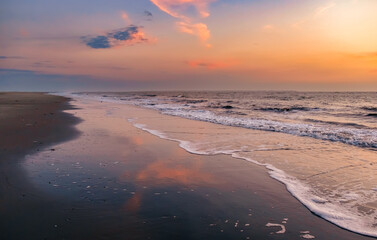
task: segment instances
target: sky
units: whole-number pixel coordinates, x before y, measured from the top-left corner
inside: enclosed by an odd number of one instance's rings
[[[377,91],[377,0],[371,0],[88,0],[0,0],[0,91],[117,91],[150,90],[274,90],[333,91]]]

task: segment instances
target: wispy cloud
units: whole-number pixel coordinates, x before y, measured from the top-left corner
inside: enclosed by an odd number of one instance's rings
[[[196,60],[192,60],[187,62],[187,63],[190,67],[201,68],[206,68],[210,70],[224,69],[237,65],[237,62],[233,60],[223,61],[214,61]]]
[[[30,70],[20,69],[4,68],[0,68],[0,73],[35,73],[35,71]]]
[[[337,6],[335,2],[330,2],[325,5],[323,5],[319,7],[314,10],[314,14],[313,11],[307,18],[292,24],[292,27],[298,29],[300,29],[302,26],[303,25],[318,18],[322,16],[331,9]]]
[[[198,37],[205,46],[210,47],[211,45],[207,43],[207,42],[210,37],[210,32],[206,24],[200,22],[196,22],[193,18],[189,16],[188,11],[194,8],[199,14],[199,18],[207,18],[210,14],[208,8],[210,3],[217,0],[149,0],[153,3],[162,11],[166,13],[175,18],[181,19],[177,22],[178,30],[182,32],[198,36]]]
[[[121,18],[128,23],[130,23],[130,19],[128,15],[125,11],[121,11]]]
[[[144,13],[145,16],[148,17],[153,17],[153,14],[149,11],[145,10]]]
[[[261,28],[265,31],[273,31],[275,29],[274,25],[273,25],[267,24],[269,25],[265,25]]]
[[[316,18],[324,14],[332,8],[336,6],[336,3],[332,2],[328,3],[327,5],[319,7],[320,8],[317,8],[314,14],[314,18]]]
[[[52,62],[48,60],[44,60],[46,61],[41,61],[33,62],[31,65],[31,67],[36,68],[56,68],[56,66],[52,65]]]
[[[206,24],[200,23],[194,24],[190,24],[186,22],[182,21],[183,22],[177,22],[178,29],[182,32],[194,35],[197,35],[201,41],[205,43],[210,37],[210,32]]]
[[[100,36],[92,37],[84,36],[86,37],[82,37],[83,42],[88,46],[92,48],[98,49],[103,48],[111,48],[109,40],[107,36]]]
[[[19,56],[0,56],[0,60],[3,59],[25,59],[25,57]]]
[[[114,47],[119,46],[129,46],[138,43],[146,42],[149,40],[145,36],[141,29],[141,27],[133,25],[131,25],[122,29],[116,30],[109,32],[104,35],[94,36],[85,36],[81,37],[82,41],[89,47],[96,49],[105,49]]]
[[[152,4],[153,3],[163,11],[174,17],[183,19],[188,18],[184,13],[188,8],[192,7],[196,8],[196,9],[200,15],[200,16],[204,18],[209,16],[210,14],[208,10],[208,5],[212,2],[217,1],[215,0],[151,0]]]
[[[146,21],[152,21],[153,19],[153,15],[150,11],[146,10],[144,10],[143,15],[144,16]]]

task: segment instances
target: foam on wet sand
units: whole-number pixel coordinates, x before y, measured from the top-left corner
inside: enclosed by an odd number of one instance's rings
[[[154,238],[207,239],[229,238],[246,239],[274,239],[280,235],[290,239],[296,239],[308,234],[320,239],[369,239],[341,229],[313,215],[286,191],[283,185],[273,180],[267,175],[264,167],[218,153],[241,154],[242,146],[233,151],[215,145],[211,147],[190,141],[177,135],[183,133],[174,129],[166,131],[166,127],[174,127],[169,116],[160,115],[153,111],[131,107],[126,105],[79,100],[73,103],[80,109],[68,111],[85,120],[76,127],[83,133],[80,137],[71,141],[51,146],[55,151],[47,149],[36,154],[29,155],[21,165],[27,174],[29,181],[50,199],[56,199],[59,204],[55,206],[47,205],[47,216],[51,217],[58,210],[63,214],[46,223],[48,227],[31,236],[43,238],[46,232],[58,238],[81,238],[125,237],[136,239]],[[187,127],[186,134],[205,139],[207,128],[203,129],[202,122],[174,118],[172,121],[179,125]],[[287,231],[283,234],[269,234],[281,231],[280,227],[267,227],[268,223],[284,225]],[[193,149],[199,154],[209,148],[212,155],[189,154],[183,148]],[[180,139],[181,149],[175,142],[162,140],[152,134],[159,134],[167,139]],[[143,124],[138,126],[158,131],[147,132],[134,127],[133,124]],[[266,149],[271,149],[270,144],[261,144]],[[37,214],[29,217],[36,219],[41,218]],[[310,233],[301,233],[304,229]],[[165,127],[157,127],[159,123]],[[259,151],[263,153],[272,151]],[[132,123],[127,119],[133,119]]]

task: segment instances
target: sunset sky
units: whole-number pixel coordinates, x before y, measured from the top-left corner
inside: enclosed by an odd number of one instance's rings
[[[0,0],[0,90],[57,90],[148,90],[199,89],[288,90],[377,90],[377,0],[159,0],[67,0],[63,1],[43,0]]]

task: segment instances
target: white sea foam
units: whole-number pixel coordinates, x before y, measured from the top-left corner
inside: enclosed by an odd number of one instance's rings
[[[311,124],[279,122],[277,121],[262,119],[252,119],[244,117],[224,116],[218,115],[210,111],[204,110],[192,110],[188,111],[184,109],[174,108],[172,107],[159,109],[158,106],[151,107],[152,108],[159,110],[163,113],[175,116],[178,116],[190,119],[203,121],[230,126],[240,127],[258,130],[281,132],[293,135],[310,137],[325,140],[335,141],[357,146],[364,147],[377,148],[377,131],[373,130],[360,129],[340,127],[328,127]]]
[[[300,236],[305,239],[313,239],[316,237],[310,234],[307,233]]]
[[[271,223],[267,223],[266,226],[269,227],[279,227],[282,229],[274,233],[279,234],[284,234],[286,231],[286,229],[284,225],[280,224]]]
[[[141,129],[161,138],[178,142],[180,147],[191,153],[207,155],[220,154],[227,154],[237,158],[249,161],[267,168],[271,177],[285,184],[289,192],[315,214],[346,229],[362,234],[377,237],[377,231],[368,224],[363,217],[352,212],[338,204],[334,202],[319,196],[316,191],[294,177],[290,176],[283,171],[270,164],[261,163],[249,158],[242,156],[238,153],[241,149],[207,149],[199,148],[199,145],[191,142],[172,138],[163,132],[153,129],[149,129],[146,125],[137,123],[134,119],[129,119],[137,128]],[[282,123],[270,120],[238,118],[217,115],[209,111],[202,110],[194,111],[192,110],[188,111],[177,105],[154,105],[146,106],[149,100],[145,100],[144,104],[136,103],[132,104],[155,109],[167,114],[192,119],[233,126],[272,131],[283,132],[301,136],[309,136],[321,139],[344,142],[353,145],[357,145],[371,147],[377,147],[377,133],[374,131],[370,132],[359,129],[344,129],[340,128],[334,129],[324,129],[308,124],[298,124]],[[111,98],[92,95],[88,96],[81,95],[63,94],[65,96],[69,97],[86,99],[116,103],[124,103],[118,98]],[[351,199],[357,197],[351,194],[346,198]],[[376,188],[371,189],[377,192]]]
[[[365,223],[363,218],[339,205],[333,203],[323,198],[318,196],[314,189],[310,188],[305,184],[294,177],[290,176],[283,171],[270,164],[261,163],[249,158],[244,157],[238,154],[238,150],[230,151],[231,150],[224,151],[217,149],[198,150],[197,145],[190,142],[168,137],[165,133],[150,129],[146,125],[135,123],[133,119],[128,120],[133,123],[134,126],[161,138],[178,142],[180,147],[191,153],[204,155],[223,154],[231,155],[232,157],[249,161],[256,164],[264,166],[268,169],[271,177],[285,184],[288,191],[310,210],[311,212],[339,226],[354,232],[370,236],[377,237],[377,233],[376,230],[370,227]]]
[[[181,117],[189,119],[209,122],[228,126],[232,126],[258,130],[280,132],[298,136],[310,137],[319,139],[339,142],[360,147],[377,148],[377,130],[373,129],[362,129],[344,126],[325,125],[316,123],[295,123],[257,118],[251,118],[247,116],[220,115],[210,110],[198,109],[192,109],[189,105],[174,103],[165,103],[165,98],[155,98],[151,99],[147,98],[125,99],[120,96],[113,96],[89,94],[79,94],[63,93],[62,95],[75,98],[75,97],[113,103],[129,104],[151,109],[157,110],[164,114]]]

